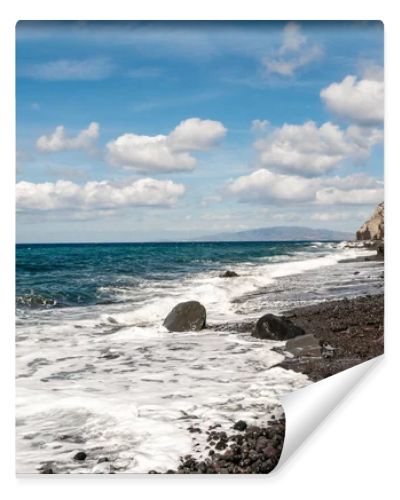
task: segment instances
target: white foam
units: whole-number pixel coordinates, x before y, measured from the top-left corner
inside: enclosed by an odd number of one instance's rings
[[[228,431],[236,420],[243,419],[264,424],[270,416],[279,414],[279,396],[309,383],[304,375],[274,367],[283,357],[271,348],[280,344],[254,340],[249,334],[235,334],[206,330],[194,333],[168,333],[161,324],[166,315],[179,301],[198,300],[206,306],[209,323],[244,319],[253,315],[247,302],[235,302],[239,298],[275,284],[280,278],[331,266],[341,259],[360,255],[361,250],[333,246],[328,250],[325,244],[314,254],[297,254],[283,262],[278,260],[240,263],[229,267],[240,275],[235,279],[221,279],[216,271],[200,273],[175,282],[141,284],[139,302],[137,289],[123,289],[124,302],[90,307],[33,311],[29,317],[17,323],[17,472],[35,472],[39,464],[51,461],[58,472],[108,472],[111,465],[121,472],[147,472],[150,468],[162,471],[177,467],[180,457],[204,448],[205,434],[190,435],[188,426],[204,428],[218,423]],[[89,454],[84,464],[76,462],[71,458],[81,448]],[[105,456],[111,460],[99,465],[97,459]]]

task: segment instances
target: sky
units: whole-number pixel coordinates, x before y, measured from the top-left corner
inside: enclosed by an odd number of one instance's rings
[[[16,78],[17,148],[16,193],[18,242],[75,242],[181,240],[203,235],[272,226],[307,226],[355,232],[383,198],[383,25],[379,22],[261,22],[92,22],[20,21],[16,28]]]

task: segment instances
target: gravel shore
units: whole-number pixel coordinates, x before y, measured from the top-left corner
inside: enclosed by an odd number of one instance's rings
[[[312,381],[318,381],[382,354],[384,350],[384,295],[380,294],[326,302],[287,311],[282,316],[318,339],[321,347],[321,354],[317,356],[288,357],[277,366],[306,374]],[[168,471],[173,473],[269,473],[277,466],[283,448],[285,429],[285,419],[268,422],[268,427],[247,426],[246,422],[237,422],[233,428],[239,432],[226,433],[208,429],[207,450],[209,457],[203,460],[197,460],[191,456],[183,457],[179,469]],[[229,325],[237,332],[251,331],[255,325],[248,323]],[[215,325],[216,330],[227,330],[227,325]]]
[[[283,316],[291,320],[294,324],[303,328],[307,334],[312,334],[321,342],[321,357],[297,357],[285,359],[279,366],[306,374],[312,381],[317,381],[332,375],[382,354],[384,350],[384,294],[374,295],[322,303],[311,306],[296,309],[286,312]],[[324,346],[328,347],[324,355]]]
[[[210,428],[206,431],[208,444],[206,448],[208,457],[202,460],[197,459],[190,455],[183,457],[177,470],[170,470],[166,473],[197,474],[243,474],[268,473],[272,471],[278,463],[283,447],[285,431],[285,419],[270,420],[267,427],[249,426],[246,422],[241,420],[235,423],[230,433],[218,430],[218,427]],[[151,474],[157,471],[150,471]]]

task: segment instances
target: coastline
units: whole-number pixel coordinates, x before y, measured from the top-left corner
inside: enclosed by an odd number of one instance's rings
[[[283,312],[280,316],[305,331],[303,347],[290,351],[287,342],[283,348],[274,348],[286,358],[275,366],[306,375],[310,381],[316,382],[371,359],[384,354],[384,292],[374,295],[364,295],[336,300],[323,301],[309,306],[294,308]],[[199,460],[190,455],[181,458],[181,463],[177,470],[172,470],[168,473],[269,473],[277,466],[284,444],[285,422],[284,415],[280,420],[268,422],[267,428],[251,426],[241,420],[232,427],[245,432],[228,435],[207,429],[208,445],[205,451],[209,455],[207,459]],[[213,329],[220,331],[230,330],[236,334],[255,330],[255,321],[246,321],[227,325],[213,325]],[[384,258],[377,251],[377,255],[339,260],[337,264],[361,262],[383,262]],[[364,248],[371,249],[371,244],[364,244]],[[380,276],[383,288],[384,271]]]
[[[134,401],[140,411],[134,414],[132,422],[122,422],[123,427],[132,425],[131,443],[122,441],[126,456],[120,458],[118,449],[100,448],[91,436],[92,428],[79,428],[76,436],[57,426],[55,438],[50,438],[56,452],[40,460],[35,469],[42,474],[76,472],[118,473],[129,472],[129,460],[136,461],[135,437],[150,414],[143,385],[160,400],[160,409],[175,414],[177,408],[183,408],[186,413],[177,417],[178,425],[166,413],[166,421],[181,442],[172,458],[166,453],[155,460],[150,457],[152,444],[143,444],[137,452],[146,459],[137,465],[138,472],[156,473],[269,473],[277,466],[283,446],[285,422],[279,404],[272,415],[266,395],[266,387],[272,387],[271,396],[275,394],[274,383],[283,381],[286,392],[343,370],[381,353],[384,347],[377,343],[375,352],[358,351],[357,335],[366,336],[366,345],[383,324],[383,263],[369,261],[371,252],[346,252],[343,256],[357,257],[348,262],[337,260],[338,249],[321,257],[260,265],[246,275],[247,267],[234,267],[238,275],[221,276],[219,271],[196,280],[196,288],[188,288],[189,292],[198,291],[200,286],[209,291],[226,291],[226,295],[216,293],[214,301],[206,302],[208,319],[205,332],[170,333],[154,328],[153,323],[160,324],[171,304],[178,302],[176,298],[166,304],[150,325],[138,324],[137,313],[107,313],[101,321],[89,325],[85,317],[80,325],[74,315],[76,310],[64,308],[47,309],[46,316],[65,317],[72,313],[75,337],[81,342],[83,333],[92,342],[95,338],[95,349],[90,351],[84,362],[77,358],[58,357],[54,366],[36,359],[26,358],[32,374],[38,373],[37,382],[57,387],[66,379],[83,380],[85,384],[97,382],[96,368],[112,374],[116,389],[126,384],[126,372],[131,374],[131,384],[138,383]],[[314,335],[322,322],[334,321],[335,306],[340,308],[340,319],[345,323],[354,318],[354,310],[359,302],[365,302],[365,308],[361,307],[356,324],[351,325],[350,347],[345,350],[331,339],[344,330],[340,324],[316,339],[330,343],[335,355],[294,356],[284,347],[285,343],[267,341],[251,336],[259,317],[267,313],[277,314],[305,330],[306,336]],[[131,385],[118,415],[128,414],[135,385]],[[178,377],[187,377],[189,367],[191,383],[184,390],[173,385]],[[218,394],[220,416],[209,414],[211,401]],[[165,432],[155,427],[153,443]],[[231,303],[238,315],[232,315],[232,309],[220,309]],[[271,270],[272,281],[264,280],[265,272]],[[367,315],[376,304],[372,323]],[[195,398],[199,408],[193,407],[190,398]],[[28,445],[31,437],[28,433],[23,438]],[[251,292],[252,283],[261,287]],[[147,318],[149,309],[144,309],[142,315]],[[55,340],[62,343],[64,337],[56,336]],[[230,290],[241,291],[232,297]],[[81,461],[76,457],[80,454],[86,458]],[[180,297],[185,297],[185,292],[180,291]],[[54,331],[47,329],[49,337]],[[212,376],[202,372],[205,368]],[[90,336],[91,328],[95,337]]]
[[[282,315],[313,336],[318,340],[321,347],[321,355],[316,357],[308,356],[297,356],[289,357],[287,352],[283,351],[286,356],[285,360],[277,365],[281,367],[305,374],[313,381],[316,382],[378,356],[384,353],[384,294],[378,294],[334,301],[324,302],[310,306],[293,309]],[[327,350],[324,346],[329,346]]]
[[[295,325],[304,329],[307,335],[312,335],[320,342],[321,354],[316,356],[301,355],[293,356],[283,348],[277,350],[285,355],[285,359],[275,366],[305,374],[311,381],[316,382],[378,356],[384,353],[383,323],[384,319],[384,294],[379,294],[324,302],[309,306],[297,308],[285,312],[281,317],[289,320]],[[190,432],[205,432],[207,436],[207,445],[203,453],[209,456],[200,460],[190,455],[181,458],[181,463],[177,470],[169,470],[168,473],[234,473],[269,473],[277,466],[284,444],[285,424],[284,418],[269,421],[267,427],[254,426],[242,421],[237,422],[230,434],[209,428],[205,431],[197,427]],[[234,324],[235,333],[255,327],[253,323]],[[215,329],[223,329],[221,325]]]

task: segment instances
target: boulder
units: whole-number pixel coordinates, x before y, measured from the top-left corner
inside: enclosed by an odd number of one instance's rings
[[[239,420],[234,424],[233,429],[236,430],[242,431],[246,430],[247,426],[247,424],[246,422],[242,420]]]
[[[384,240],[384,201],[378,205],[370,219],[364,223],[356,233],[356,240]]]
[[[81,451],[79,451],[74,455],[73,459],[77,461],[84,461],[86,459],[87,455],[85,452]]]
[[[303,329],[293,324],[290,320],[276,316],[272,314],[266,314],[259,319],[252,334],[252,336],[259,338],[278,341],[291,339],[305,334]]]
[[[178,332],[187,331],[197,331],[203,329],[206,323],[206,310],[203,305],[196,301],[189,301],[180,303],[174,307],[165,319],[163,325],[170,331]]]
[[[235,272],[230,270],[228,270],[223,273],[220,274],[219,277],[224,278],[229,278],[236,277],[240,276]]]
[[[314,335],[310,334],[300,336],[290,339],[286,342],[285,349],[296,357],[307,356],[321,356],[321,346],[318,339]]]

